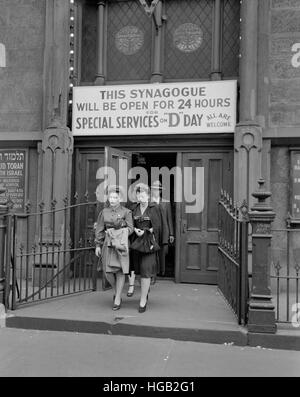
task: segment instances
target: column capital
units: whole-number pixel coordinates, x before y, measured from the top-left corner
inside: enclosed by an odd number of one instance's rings
[[[62,153],[67,152],[71,154],[73,153],[73,146],[74,140],[71,132],[68,127],[61,126],[56,128],[50,127],[45,130],[41,149],[43,153],[48,149],[54,152],[61,149]]]

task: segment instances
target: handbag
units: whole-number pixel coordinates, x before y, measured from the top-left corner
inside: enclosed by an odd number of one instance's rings
[[[137,237],[132,243],[130,247],[133,250],[143,253],[152,253],[160,250],[160,246],[159,245],[156,241],[154,234],[150,232],[147,228],[144,232],[143,236]]]

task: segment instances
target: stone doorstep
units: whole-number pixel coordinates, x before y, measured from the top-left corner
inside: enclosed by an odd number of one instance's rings
[[[180,341],[187,341],[203,343],[231,345],[243,347],[247,346],[255,348],[267,349],[290,350],[300,351],[300,332],[290,333],[279,331],[275,334],[252,333],[248,332],[246,328],[239,327],[239,330],[201,329],[166,327],[144,325],[128,324],[121,322],[112,323],[101,321],[87,321],[49,318],[27,317],[8,315],[6,318],[6,327],[11,328],[26,329],[46,331],[58,331],[82,333],[104,334],[126,336],[146,337],[168,339],[172,339]]]

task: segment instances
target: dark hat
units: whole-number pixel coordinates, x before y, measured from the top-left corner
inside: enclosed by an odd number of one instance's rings
[[[151,189],[156,189],[163,190],[164,188],[163,189],[162,184],[159,180],[155,180],[157,181],[154,181],[151,187]]]

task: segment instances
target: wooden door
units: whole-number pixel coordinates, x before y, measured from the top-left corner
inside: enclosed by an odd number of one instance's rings
[[[118,150],[114,148],[106,146],[105,149],[105,175],[106,185],[120,185],[124,190],[127,194],[129,185],[128,177],[128,173],[131,167],[132,163],[132,154],[128,152]]]
[[[191,207],[187,199],[190,194],[185,194],[180,210],[180,271],[180,281],[188,283],[217,284],[218,256],[218,204],[221,188],[225,189],[232,194],[233,176],[233,168],[232,153],[227,152],[213,153],[203,153],[187,153],[182,155],[182,161],[183,179],[188,177],[184,173],[184,167],[191,167],[192,171],[191,177],[186,182],[186,186],[191,188],[194,193],[196,192],[196,182],[200,188],[200,193],[202,197],[200,200],[199,211],[188,213]],[[198,177],[196,174],[196,167],[199,167]]]
[[[97,176],[98,170],[104,167],[104,151],[84,152],[77,150],[75,159],[76,163],[75,186],[75,192],[78,198],[77,203],[85,203],[87,204],[76,208],[74,221],[75,241],[79,241],[81,237],[87,239],[94,236],[94,224],[96,221],[99,213],[103,207],[103,203],[98,202],[96,198],[96,190],[98,185],[101,181],[97,180]]]

